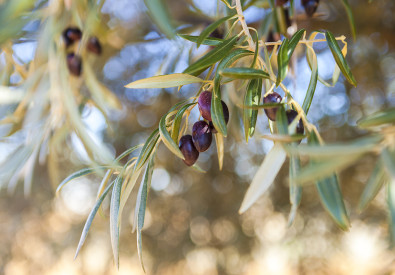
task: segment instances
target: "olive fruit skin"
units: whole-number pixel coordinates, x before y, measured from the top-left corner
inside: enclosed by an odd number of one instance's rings
[[[276,0],[276,6],[282,6],[288,2],[288,0]]]
[[[198,107],[201,114],[203,118],[209,121],[211,121],[211,103],[212,93],[209,91],[203,91],[200,95],[198,99]]]
[[[193,125],[192,132],[192,136],[193,142],[197,151],[202,152],[206,151],[210,146],[212,142],[212,133],[210,128],[208,124],[204,121],[198,121]]]
[[[80,40],[82,36],[82,33],[80,29],[75,27],[69,27],[63,31],[63,37],[65,41],[66,47],[68,47],[74,43],[76,41]]]
[[[102,51],[102,48],[100,43],[97,37],[90,37],[87,43],[87,50],[97,55],[100,55]]]
[[[302,4],[304,8],[307,15],[311,17],[314,14],[318,7],[319,1],[320,0],[302,0]]]
[[[179,148],[183,155],[185,159],[183,160],[186,165],[188,166],[192,166],[197,160],[199,156],[199,153],[195,147],[191,135],[185,135],[183,136],[182,136],[179,142]]]
[[[76,76],[80,76],[82,71],[82,60],[80,56],[73,53],[71,53],[67,55],[67,65],[69,70],[72,75]]]
[[[288,122],[288,125],[292,123],[295,118],[297,117],[298,113],[294,110],[287,110],[286,113],[287,118]],[[303,134],[304,132],[304,126],[302,121],[301,118],[297,124],[296,129],[296,133],[299,134]]]
[[[278,93],[274,92],[270,94],[269,94],[263,98],[264,103],[280,103],[282,99],[282,98]],[[276,107],[277,108],[264,109],[265,113],[270,120],[275,121],[276,119],[276,115],[278,108]]]

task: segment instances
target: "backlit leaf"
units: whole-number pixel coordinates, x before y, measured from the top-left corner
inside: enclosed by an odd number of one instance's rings
[[[273,182],[284,162],[286,158],[286,154],[281,145],[276,142],[273,147],[265,157],[265,158],[254,177],[251,184],[248,189],[245,195],[241,206],[239,210],[239,214],[244,212],[253,205],[270,186]]]
[[[234,17],[234,15],[230,15],[219,19],[211,24],[205,29],[202,32],[198,38],[196,43],[198,48],[206,38],[216,29],[222,24],[233,17]]]
[[[174,38],[175,34],[175,31],[171,21],[171,19],[169,15],[167,10],[167,6],[165,4],[162,0],[144,0],[145,3],[148,9],[150,15],[153,20],[156,24],[157,27],[169,38]]]
[[[357,122],[358,126],[363,128],[368,127],[372,127],[379,126],[385,124],[391,124],[395,123],[395,108],[389,108],[389,109],[382,111],[380,111],[361,119]]]
[[[224,40],[224,39],[217,38],[211,37],[206,37],[201,43],[201,44],[206,45],[213,46],[217,46],[221,44]],[[194,42],[196,43],[199,37],[200,36],[195,36],[183,34],[179,34],[177,35],[184,39],[189,41]]]
[[[137,89],[146,88],[163,88],[176,87],[190,84],[203,82],[203,79],[188,74],[182,73],[175,73],[175,74],[155,76],[139,80],[132,82],[125,86],[127,88]]]

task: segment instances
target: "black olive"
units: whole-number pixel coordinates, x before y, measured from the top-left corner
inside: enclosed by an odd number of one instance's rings
[[[100,43],[97,37],[90,37],[87,43],[87,47],[88,51],[89,51],[95,54],[100,55],[102,51],[102,48]]]
[[[210,146],[212,142],[212,133],[210,128],[208,124],[204,121],[198,121],[193,125],[192,132],[192,137],[194,144],[196,148],[199,152],[203,152],[207,150]]]
[[[69,27],[63,31],[63,37],[65,41],[66,47],[68,47],[74,43],[76,41],[80,40],[82,36],[82,33],[80,29],[75,27]]]
[[[69,70],[72,75],[76,76],[80,76],[82,71],[82,60],[80,56],[73,53],[71,53],[67,55],[67,65]]]
[[[282,99],[282,98],[278,93],[274,92],[270,94],[269,94],[263,98],[264,103],[280,103]],[[276,108],[264,109],[265,113],[270,120],[275,121],[276,119],[276,115],[278,108],[279,107],[274,107]]]
[[[191,135],[185,135],[183,136],[182,136],[179,142],[179,148],[183,155],[185,159],[183,160],[186,165],[188,166],[192,166],[197,160],[199,156],[199,153],[195,147]]]
[[[297,117],[298,113],[294,110],[287,110],[286,113],[287,118],[288,122],[288,125],[292,123],[295,118]],[[296,128],[296,132],[299,134],[303,134],[304,132],[304,126],[302,121],[301,118],[297,124]]]

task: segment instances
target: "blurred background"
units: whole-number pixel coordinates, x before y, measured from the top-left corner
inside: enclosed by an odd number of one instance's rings
[[[187,167],[161,144],[158,149],[151,190],[148,199],[145,225],[143,232],[143,256],[148,274],[376,274],[395,274],[395,255],[389,246],[386,203],[383,189],[364,213],[355,211],[362,190],[373,168],[374,156],[365,157],[356,164],[340,174],[340,182],[352,225],[350,232],[343,232],[334,224],[321,205],[314,186],[304,187],[302,202],[294,225],[288,229],[287,221],[290,208],[288,189],[288,163],[283,167],[270,190],[245,214],[239,215],[238,210],[252,177],[273,143],[258,136],[269,132],[267,120],[263,112],[259,113],[256,136],[247,145],[243,140],[238,111],[224,94],[231,113],[223,170],[219,171],[215,145],[200,155],[198,163],[207,173],[199,173]],[[55,197],[56,184],[51,183],[47,165],[36,165],[31,194],[25,197],[21,183],[12,194],[3,189],[0,193],[0,274],[12,275],[25,274],[144,274],[138,259],[135,233],[131,233],[134,203],[130,202],[125,210],[120,245],[120,271],[113,264],[109,233],[108,198],[104,201],[104,212],[95,218],[86,242],[77,259],[73,259],[84,223],[94,203],[101,178],[93,175],[74,180]],[[182,72],[187,66],[191,49],[196,53],[194,44],[181,39],[167,40],[157,29],[146,12],[144,0],[106,0],[101,10],[109,28],[114,27],[121,42],[102,40],[103,53],[95,67],[98,78],[121,99],[123,109],[109,115],[111,128],[97,108],[85,106],[82,112],[84,124],[97,138],[102,139],[114,155],[118,155],[130,147],[143,142],[156,127],[161,117],[172,105],[195,94],[199,87],[191,85],[178,91],[174,89],[128,90],[123,86],[135,80],[159,74]],[[299,28],[306,28],[308,34],[316,29],[328,29],[337,36],[345,34],[349,45],[347,58],[358,83],[356,88],[350,87],[342,77],[332,89],[319,83],[308,118],[316,125],[327,142],[347,141],[367,133],[356,128],[356,121],[363,116],[395,104],[395,3],[391,0],[363,1],[350,0],[356,24],[357,38],[353,42],[345,10],[340,1],[320,1],[316,15],[312,18],[307,17],[299,0],[296,0],[296,22]],[[196,35],[213,20],[217,11],[217,0],[168,0],[166,4],[174,21],[183,29]],[[59,161],[61,180],[86,165],[86,153],[77,137],[70,137]],[[295,99],[302,103],[311,73],[305,58],[305,52],[301,50],[296,64],[287,84]],[[327,46],[314,45],[318,54],[319,74],[329,80],[335,63]],[[27,63],[34,57],[37,44],[33,41],[13,45],[14,53]],[[251,5],[245,12],[247,23],[254,25],[265,17],[265,10]],[[0,147],[0,160],[6,162],[11,145],[2,143]],[[190,125],[199,118],[195,109],[190,116]],[[209,47],[200,47],[197,53],[207,51]],[[6,61],[0,56],[3,67]]]

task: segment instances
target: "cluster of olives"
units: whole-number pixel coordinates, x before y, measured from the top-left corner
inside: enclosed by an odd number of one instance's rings
[[[67,65],[69,70],[72,75],[76,76],[80,76],[82,71],[82,59],[80,55],[79,55],[72,52],[67,54]],[[74,44],[74,42],[81,40],[82,36],[82,33],[80,29],[75,27],[69,27],[63,31],[63,37],[66,47],[67,48]],[[87,50],[95,54],[100,55],[102,51],[101,45],[97,37],[92,37],[88,38],[87,46]]]
[[[319,2],[319,0],[301,0],[303,8],[304,6],[305,11],[308,16],[312,16],[315,12],[317,9]],[[276,4],[277,6],[281,6],[285,5],[288,1],[289,0],[276,0]]]
[[[282,97],[277,93],[273,92],[264,97],[264,103],[279,103],[282,101]],[[265,112],[267,116],[270,120],[275,121],[278,108],[271,108],[269,109],[265,109]],[[291,124],[298,114],[295,110],[290,109],[286,111],[287,121],[288,119],[288,124]],[[299,135],[304,133],[304,128],[302,120],[299,120],[299,121],[296,127],[296,131]]]
[[[199,97],[198,102],[198,106],[201,116],[206,120],[201,120],[194,123],[192,130],[192,135],[186,135],[182,136],[179,142],[179,148],[182,153],[184,157],[184,162],[187,166],[191,166],[197,161],[200,152],[204,152],[209,149],[212,142],[212,133],[218,133],[214,126],[212,122],[211,113],[211,103],[212,93],[209,91],[203,91]],[[222,101],[221,101],[223,109],[224,118],[226,123],[228,123],[229,117],[229,111],[227,105]]]

